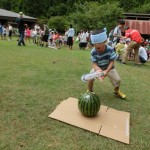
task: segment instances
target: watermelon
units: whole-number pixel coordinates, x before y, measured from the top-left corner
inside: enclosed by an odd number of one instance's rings
[[[78,100],[78,107],[80,111],[83,115],[88,117],[92,117],[96,116],[96,115],[98,112],[100,108],[100,100],[96,94],[92,92],[87,91],[87,92],[80,96]]]

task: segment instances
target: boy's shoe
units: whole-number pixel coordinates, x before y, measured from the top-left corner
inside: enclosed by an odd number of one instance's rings
[[[137,63],[139,64],[134,64],[136,65],[134,66],[141,67],[142,63]]]
[[[115,90],[112,92],[122,99],[125,99],[126,97],[126,95],[119,90],[120,91],[115,91]]]
[[[95,93],[92,89],[92,91],[87,90],[86,92],[89,92],[95,94]]]
[[[122,64],[126,65],[126,63],[121,61],[121,65]]]

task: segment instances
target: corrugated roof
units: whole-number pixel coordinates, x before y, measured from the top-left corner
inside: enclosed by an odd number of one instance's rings
[[[146,14],[136,13],[124,13],[125,18],[128,19],[142,20],[150,20],[150,14]]]
[[[150,14],[137,13],[124,13],[124,15],[131,15],[142,16],[140,15],[145,16],[150,16]]]
[[[150,27],[150,21],[146,20],[127,20],[126,18],[125,22],[126,20],[126,25],[130,27],[132,29],[136,29],[137,30],[142,34],[149,34],[150,36],[150,29],[149,31]]]
[[[3,17],[8,17],[17,18],[18,17],[18,13],[17,13],[3,9],[0,9],[0,16]],[[36,18],[24,15],[23,18],[29,19],[36,20]]]

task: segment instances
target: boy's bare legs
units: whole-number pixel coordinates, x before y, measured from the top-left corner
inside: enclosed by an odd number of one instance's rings
[[[88,90],[91,92],[93,92],[93,86],[94,80],[90,80],[88,83]]]

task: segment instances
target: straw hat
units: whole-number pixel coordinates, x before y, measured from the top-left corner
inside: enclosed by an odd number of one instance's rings
[[[22,16],[24,15],[23,12],[19,12],[19,15]]]

